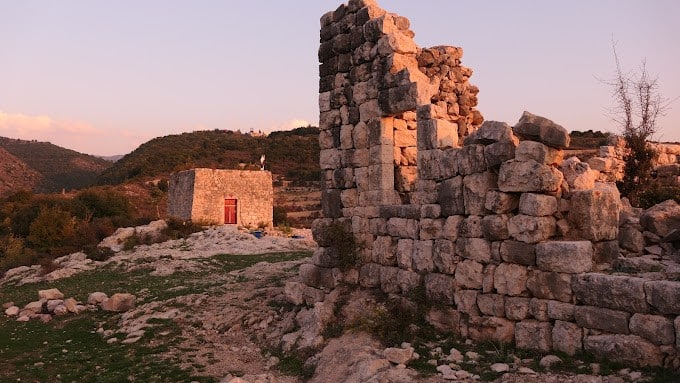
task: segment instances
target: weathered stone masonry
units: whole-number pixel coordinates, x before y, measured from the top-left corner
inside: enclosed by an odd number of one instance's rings
[[[325,175],[322,202],[324,218],[315,222],[313,232],[320,247],[309,264],[301,266],[301,281],[307,286],[305,296],[318,299],[342,282],[402,295],[422,285],[429,299],[449,306],[429,312],[429,320],[441,328],[477,340],[514,341],[520,347],[543,350],[558,350],[573,354],[582,348],[600,356],[642,365],[678,365],[677,352],[680,337],[680,283],[613,274],[608,271],[619,254],[617,237],[620,206],[619,194],[611,184],[596,183],[596,173],[576,159],[563,160],[563,151],[570,143],[566,130],[549,120],[526,113],[514,128],[500,122],[485,122],[476,108],[478,89],[468,81],[473,71],[461,66],[462,49],[453,47],[417,48],[407,19],[384,11],[372,0],[354,0],[321,17],[320,90],[321,166]],[[359,246],[359,266],[341,272],[337,253],[323,233],[331,225],[340,224],[353,234]]]
[[[172,174],[169,184],[168,216],[198,222],[216,224],[225,224],[225,200],[236,200],[236,224],[247,227],[256,227],[262,224],[268,227],[273,224],[273,186],[271,173],[267,171],[250,171],[207,169],[194,169]]]

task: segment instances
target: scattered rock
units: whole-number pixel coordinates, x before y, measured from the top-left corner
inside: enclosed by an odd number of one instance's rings
[[[540,360],[539,365],[544,368],[549,369],[554,365],[557,364],[562,363],[562,360],[558,357],[554,355],[547,355]]]
[[[12,317],[17,316],[18,316],[19,312],[20,312],[20,308],[16,306],[9,306],[5,311],[5,315]]]
[[[491,371],[495,372],[496,373],[501,373],[510,371],[510,367],[508,364],[502,363],[496,363],[490,366]]]
[[[121,312],[129,311],[135,307],[135,302],[136,298],[134,295],[127,293],[118,293],[105,300],[101,303],[101,307],[104,311]]]
[[[42,300],[63,300],[64,298],[64,294],[57,289],[49,289],[47,290],[42,290],[38,292],[39,299]]]

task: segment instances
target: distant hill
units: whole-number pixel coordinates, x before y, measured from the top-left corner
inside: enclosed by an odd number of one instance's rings
[[[5,185],[13,185],[7,190],[14,191],[27,188],[37,192],[58,192],[62,190],[80,189],[94,184],[98,175],[113,163],[93,156],[80,153],[45,142],[29,141],[0,137],[0,149],[12,156],[3,158],[3,181]],[[5,159],[10,169],[14,169],[11,174],[5,171]]]
[[[143,144],[134,151],[116,162],[98,177],[98,183],[115,185],[133,180],[154,177],[167,177],[169,173],[199,167],[231,169],[259,167],[261,155],[266,154],[266,168],[275,174],[285,176],[288,180],[303,181],[320,181],[318,128],[306,127],[289,131],[275,132],[265,137],[257,137],[232,131],[218,130],[187,133],[156,138]]]
[[[33,190],[42,181],[42,175],[34,169],[30,168],[27,164],[0,147],[0,196],[5,196],[19,190]]]

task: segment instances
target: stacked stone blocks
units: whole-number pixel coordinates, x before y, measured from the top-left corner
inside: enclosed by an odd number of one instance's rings
[[[448,330],[475,340],[513,341],[521,347],[544,351],[557,350],[572,354],[582,350],[640,365],[678,364],[677,350],[680,327],[680,283],[608,274],[618,254],[619,193],[613,185],[595,182],[597,177],[587,165],[563,157],[569,143],[568,131],[550,120],[526,112],[513,128],[502,122],[484,121],[476,107],[478,89],[467,81],[473,72],[460,64],[463,49],[450,47],[422,49],[414,45],[408,19],[382,11],[373,1],[355,0],[322,17],[320,58],[321,164],[325,177],[323,200],[325,218],[314,222],[313,232],[320,246],[311,263],[301,269],[301,280],[319,297],[343,282],[403,295],[423,286],[428,299],[451,307],[430,317],[447,317]],[[337,223],[346,228],[358,244],[359,264],[348,270],[337,269],[331,242],[324,240],[324,230]]]

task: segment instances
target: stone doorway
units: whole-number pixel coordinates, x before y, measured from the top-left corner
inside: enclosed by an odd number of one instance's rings
[[[225,218],[224,223],[227,224],[237,224],[237,200],[235,199],[225,199]]]

